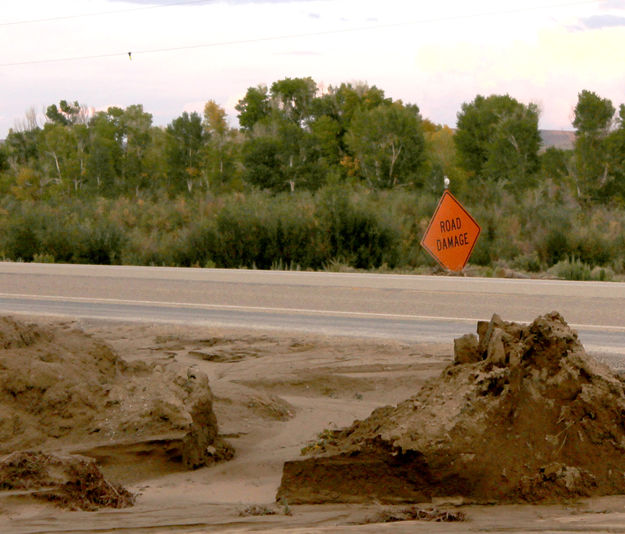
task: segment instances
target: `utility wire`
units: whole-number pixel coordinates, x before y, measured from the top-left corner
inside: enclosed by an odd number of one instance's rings
[[[0,67],[4,67],[63,62],[119,57],[126,58],[130,56],[143,55],[185,50],[227,46],[284,40],[308,37],[314,37],[375,30],[382,29],[389,29],[408,26],[469,19],[497,15],[509,15],[540,10],[557,8],[596,3],[598,0],[579,0],[574,2],[518,8],[514,9],[423,19],[414,21],[364,26],[314,32],[280,35],[238,40],[226,41],[140,50],[136,50],[89,55],[14,62],[0,64]]]
[[[167,7],[186,5],[213,3],[208,0],[181,0],[179,1],[173,1],[163,4],[130,8],[80,14],[67,15],[45,18],[14,21],[4,22],[0,22],[0,27],[30,24],[82,18],[115,14],[134,12],[138,11],[151,10]]]

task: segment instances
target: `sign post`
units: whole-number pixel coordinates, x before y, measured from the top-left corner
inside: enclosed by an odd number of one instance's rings
[[[421,242],[422,246],[446,269],[453,271],[461,271],[465,266],[471,254],[481,230],[480,226],[454,196],[446,189],[443,194]]]

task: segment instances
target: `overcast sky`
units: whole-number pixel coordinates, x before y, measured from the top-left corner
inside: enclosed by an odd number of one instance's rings
[[[234,120],[234,106],[250,87],[288,77],[310,76],[323,86],[361,81],[380,87],[390,97],[419,105],[423,116],[435,122],[454,126],[460,106],[480,94],[508,94],[525,103],[536,102],[540,108],[542,129],[571,129],[571,113],[581,89],[590,89],[618,104],[625,103],[625,0],[587,1],[529,0],[233,0],[210,1],[152,0],[5,0],[0,11],[0,139],[32,108],[41,114],[46,106],[65,98],[97,109],[141,103],[154,117],[154,123],[164,125],[185,111],[200,111],[209,98],[223,106]]]

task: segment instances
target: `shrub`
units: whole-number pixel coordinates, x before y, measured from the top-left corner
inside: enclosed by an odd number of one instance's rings
[[[588,280],[593,280],[592,270],[590,266],[582,261],[578,258],[568,258],[557,263],[548,270],[559,278],[567,280],[577,280],[581,281]]]
[[[333,188],[327,191],[322,197],[318,206],[316,215],[328,246],[328,259],[337,259],[357,268],[366,269],[379,266],[385,263],[392,267],[397,263],[397,234],[389,227],[384,225],[374,212],[363,208],[354,206],[345,195]]]
[[[81,229],[82,238],[79,247],[79,251],[75,258],[79,263],[102,264],[117,264],[121,263],[122,248],[125,244],[125,236],[121,229],[110,221],[104,220],[98,220],[83,225]]]
[[[37,230],[39,225],[39,222],[36,217],[28,216],[19,216],[10,222],[5,231],[4,246],[4,253],[7,258],[15,261],[20,260],[28,262],[32,261],[35,255],[40,252],[41,245]]]
[[[524,271],[537,273],[542,269],[542,265],[536,251],[532,251],[531,253],[519,255],[512,262],[512,266],[517,269]]]

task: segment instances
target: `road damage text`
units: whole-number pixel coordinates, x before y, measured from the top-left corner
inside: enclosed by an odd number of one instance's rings
[[[452,232],[455,234],[446,236],[444,235],[440,238],[436,240],[436,246],[438,251],[440,251],[461,246],[469,245],[469,241],[468,232],[459,232],[462,228],[462,220],[458,217],[455,218],[447,219],[439,221],[441,234],[446,234]]]

